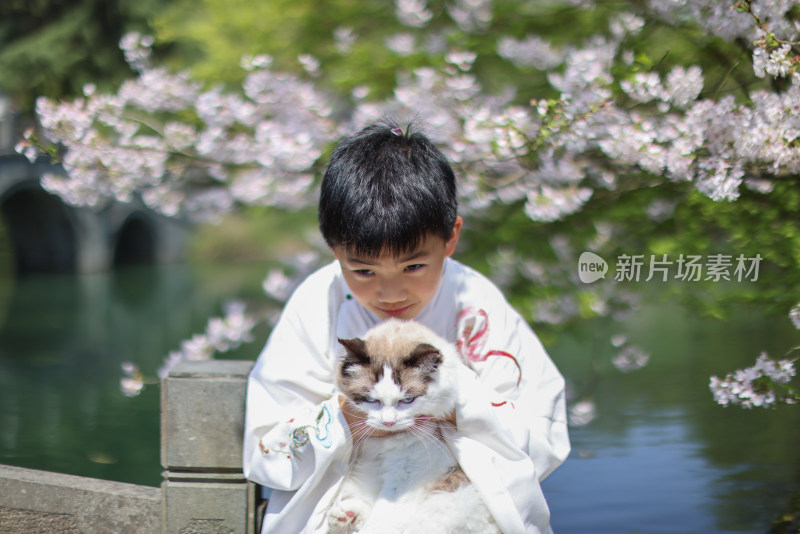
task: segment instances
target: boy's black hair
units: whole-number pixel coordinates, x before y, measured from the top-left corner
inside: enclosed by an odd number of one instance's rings
[[[455,175],[446,158],[424,134],[408,130],[404,133],[396,123],[385,121],[368,127],[356,134],[343,139],[334,150],[322,182],[318,213],[321,232],[329,247],[340,246],[356,254],[374,257],[385,251],[400,254],[414,250],[428,234],[447,240],[451,235],[457,214]]]

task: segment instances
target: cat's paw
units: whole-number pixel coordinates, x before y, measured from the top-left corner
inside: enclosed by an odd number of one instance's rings
[[[360,528],[364,525],[369,508],[362,500],[353,498],[345,498],[334,503],[328,515],[328,524],[331,532],[358,532]]]

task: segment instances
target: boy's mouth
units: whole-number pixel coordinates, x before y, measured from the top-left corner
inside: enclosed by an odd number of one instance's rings
[[[390,309],[379,308],[380,311],[386,315],[392,317],[398,317],[406,313],[411,307],[411,305],[400,308]]]

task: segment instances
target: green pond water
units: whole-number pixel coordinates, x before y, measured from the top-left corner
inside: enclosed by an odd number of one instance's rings
[[[591,320],[545,337],[545,345],[569,382],[570,406],[585,401],[593,403],[597,415],[590,423],[570,429],[573,448],[569,460],[543,483],[557,533],[674,533],[765,532],[800,491],[800,407],[783,407],[772,410],[744,410],[717,406],[708,389],[709,377],[751,365],[762,350],[775,357],[800,344],[800,334],[785,317],[763,316],[756,309],[734,308],[725,322],[701,316],[673,302],[653,296],[625,320]],[[140,396],[127,398],[120,393],[121,362],[135,362],[145,374],[154,377],[165,357],[185,339],[203,330],[209,317],[222,315],[224,302],[236,298],[261,307],[266,299],[260,286],[268,268],[262,264],[232,264],[134,268],[90,276],[33,276],[0,283],[0,463],[154,486],[160,485],[158,385],[147,385]],[[648,366],[625,374],[610,363],[620,349],[612,344],[612,338],[650,354]],[[255,341],[224,356],[237,359],[255,359],[268,334],[266,326],[259,326]]]

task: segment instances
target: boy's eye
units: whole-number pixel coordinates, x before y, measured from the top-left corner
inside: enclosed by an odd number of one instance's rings
[[[412,264],[414,265],[409,265],[405,267],[405,271],[408,272],[413,272],[418,270],[424,267],[424,264]]]
[[[366,269],[358,269],[360,270],[355,270],[353,271],[357,276],[362,277],[369,277],[373,275],[373,271]]]

